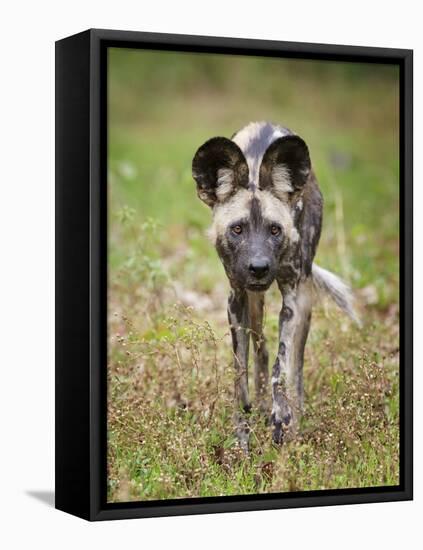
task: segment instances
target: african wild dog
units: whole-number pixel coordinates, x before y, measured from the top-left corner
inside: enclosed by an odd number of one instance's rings
[[[194,155],[192,168],[199,198],[213,209],[213,222],[210,233],[229,280],[231,288],[228,304],[228,315],[233,344],[237,409],[237,433],[242,449],[248,450],[249,429],[247,415],[251,408],[248,390],[248,359],[250,333],[254,350],[254,380],[258,405],[263,412],[267,411],[268,365],[268,354],[262,330],[265,292],[275,279],[282,294],[282,306],[279,317],[279,346],[271,377],[272,403],[271,420],[274,442],[281,445],[286,433],[295,433],[303,406],[303,365],[304,349],[310,325],[313,287],[327,292],[346,313],[355,318],[350,290],[338,277],[312,263],[320,237],[322,221],[322,197],[311,164],[308,147],[301,138],[285,128],[265,122],[251,123],[230,138],[214,137],[203,144]]]

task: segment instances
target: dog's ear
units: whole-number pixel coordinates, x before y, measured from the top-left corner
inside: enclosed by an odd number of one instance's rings
[[[232,141],[223,137],[214,137],[203,144],[197,151],[193,159],[192,166],[192,175],[197,184],[197,193],[200,199],[204,201],[208,206],[213,207],[218,201],[223,202],[236,191],[237,188],[241,187],[248,188],[249,172],[246,160],[240,148]]]
[[[293,193],[301,189],[307,181],[311,170],[311,165],[309,151],[305,142],[299,137],[295,135],[289,135],[277,139],[270,145],[264,154],[260,168],[259,179],[259,189],[272,191],[275,195],[282,200],[286,199]]]

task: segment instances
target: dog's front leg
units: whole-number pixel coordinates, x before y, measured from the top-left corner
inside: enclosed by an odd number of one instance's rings
[[[232,289],[228,301],[228,319],[232,336],[235,378],[235,389],[236,407],[235,418],[237,435],[241,448],[248,453],[249,427],[246,415],[251,411],[248,388],[248,365],[249,343],[248,299],[245,290],[239,289]]]
[[[303,405],[303,369],[304,349],[310,325],[312,301],[312,287],[311,278],[291,284],[279,284],[283,297],[283,305],[280,313],[279,324],[279,345],[278,354],[272,372],[272,395],[273,405],[272,409],[273,441],[277,444],[282,444],[285,433],[295,433],[298,427]]]
[[[264,293],[254,292],[248,293],[249,309],[249,319],[254,352],[254,379],[256,395],[258,402],[258,407],[261,412],[266,414],[268,419],[269,409],[268,383],[269,379],[268,358],[268,352],[266,346],[266,340],[263,333],[264,301]]]

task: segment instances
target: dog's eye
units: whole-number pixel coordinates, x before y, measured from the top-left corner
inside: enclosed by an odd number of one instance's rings
[[[236,234],[236,235],[240,235],[242,232],[242,227],[240,225],[236,225],[232,227],[232,232]]]
[[[275,236],[279,235],[281,231],[281,229],[280,227],[276,225],[272,225],[270,230],[272,235]]]

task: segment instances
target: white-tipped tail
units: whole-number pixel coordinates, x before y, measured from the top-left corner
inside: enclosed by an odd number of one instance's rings
[[[350,287],[346,283],[333,273],[314,264],[313,264],[312,269],[313,285],[317,292],[325,294],[331,297],[341,310],[345,313],[355,322],[361,327],[361,322],[354,308],[354,297]]]

